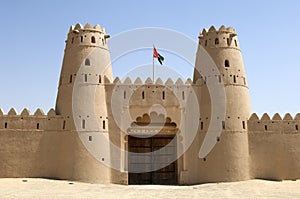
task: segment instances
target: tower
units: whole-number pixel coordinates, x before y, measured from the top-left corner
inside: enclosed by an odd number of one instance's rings
[[[96,146],[97,144],[96,136],[108,137],[108,117],[107,112],[104,81],[112,81],[112,69],[110,59],[110,55],[107,42],[108,35],[106,34],[105,29],[97,25],[93,27],[88,23],[84,27],[78,24],[75,27],[71,26],[68,34],[60,77],[56,105],[56,113],[64,118],[63,127],[68,133],[61,142],[64,146],[65,156],[71,157],[68,161],[64,161],[65,165],[58,169],[59,176],[65,176],[64,178],[84,181],[105,182],[109,182],[110,178],[110,169],[103,164],[100,163],[98,159],[94,157],[90,150],[86,145],[87,142]],[[107,161],[108,157],[101,157],[101,159]]]
[[[214,139],[215,143],[214,148],[202,158],[202,161],[197,165],[199,178],[194,180],[199,182],[218,181],[236,181],[249,179],[249,157],[248,146],[247,121],[251,113],[250,100],[245,71],[237,35],[234,29],[230,27],[226,28],[222,25],[217,31],[213,25],[208,31],[205,28],[200,34],[194,76],[194,83],[198,84],[199,94],[200,117],[201,127],[199,127],[199,139],[203,142],[205,136],[215,135]],[[202,52],[207,53],[210,60],[203,59]],[[216,87],[222,88],[219,93],[212,94]],[[223,104],[223,111],[218,111],[216,107]],[[209,62],[214,63],[215,68],[209,66]],[[224,96],[222,98],[222,92],[224,92]],[[221,131],[219,135],[216,131]]]
[[[112,78],[112,70],[109,51],[107,43],[107,38],[109,38],[104,29],[97,25],[92,27],[88,22],[83,28],[81,24],[77,24],[75,27],[71,26],[69,31],[65,49],[62,67],[60,76],[56,106],[56,112],[57,114],[70,117],[72,112],[72,98],[74,84],[77,78],[81,78],[86,85],[99,85],[103,84],[105,75],[111,82]],[[83,73],[78,74],[79,70]],[[96,62],[99,65],[95,65]]]

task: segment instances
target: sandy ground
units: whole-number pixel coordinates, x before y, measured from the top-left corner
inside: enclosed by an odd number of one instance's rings
[[[50,198],[103,198],[107,199],[114,198],[144,198],[142,199],[151,198],[181,198],[252,198],[300,198],[300,180],[296,181],[287,181],[279,182],[259,180],[255,180],[229,183],[215,183],[190,186],[169,186],[147,185],[138,186],[108,185],[94,184],[64,181],[41,179],[0,179],[0,198]]]

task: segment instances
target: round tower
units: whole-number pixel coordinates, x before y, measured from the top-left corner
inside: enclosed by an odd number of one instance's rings
[[[251,112],[250,100],[245,71],[237,35],[234,29],[230,27],[226,28],[222,25],[217,31],[213,25],[208,31],[205,29],[200,33],[199,42],[194,75],[194,82],[198,84],[200,92],[199,96],[200,116],[199,144],[204,145],[203,140],[209,133],[215,135],[215,145],[210,151],[200,152],[201,160],[198,165],[198,177],[194,181],[202,182],[223,181],[236,181],[249,179],[249,157],[248,146],[247,121],[250,116]],[[223,86],[224,97],[218,97],[218,94],[211,95],[215,85]],[[209,67],[207,60],[203,60],[202,52],[207,53],[216,67]],[[218,104],[224,104],[224,111],[220,112],[215,110]],[[213,105],[213,100],[217,100]]]
[[[78,23],[75,27],[71,26],[66,43],[56,102],[56,113],[64,118],[63,124],[62,128],[65,130],[66,134],[60,141],[62,145],[63,154],[61,166],[57,170],[57,175],[61,178],[81,181],[96,182],[110,182],[110,169],[103,164],[91,152],[86,146],[87,142],[94,146],[99,146],[102,144],[96,138],[100,136],[108,138],[108,118],[106,102],[105,87],[105,82],[112,82],[112,70],[107,40],[109,38],[104,29],[97,25],[92,27],[88,22],[84,27]],[[104,161],[108,161],[110,157],[100,157]]]
[[[56,106],[56,112],[57,114],[70,117],[72,113],[72,96],[74,83],[76,78],[80,78],[89,85],[103,84],[105,75],[112,82],[112,70],[109,51],[107,43],[107,38],[109,38],[104,29],[97,25],[93,27],[88,23],[84,27],[78,23],[75,27],[71,26],[69,31],[65,49],[62,67],[60,76]],[[78,74],[79,69],[84,73]],[[96,62],[99,65],[95,65]]]

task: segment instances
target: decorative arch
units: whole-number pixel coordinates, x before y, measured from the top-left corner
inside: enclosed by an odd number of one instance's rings
[[[176,128],[177,126],[177,125],[174,121],[173,123],[170,117],[165,117],[165,115],[156,113],[157,112],[151,112],[150,115],[146,113],[141,116],[137,117],[135,121],[131,123],[131,127],[138,127],[153,126],[157,126],[172,127]]]

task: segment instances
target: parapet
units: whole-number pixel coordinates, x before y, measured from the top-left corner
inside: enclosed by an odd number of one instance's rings
[[[83,26],[79,23],[78,22],[75,26],[71,26],[69,30],[69,32],[73,32],[86,31],[96,32],[100,32],[105,34],[105,28],[102,27],[98,24],[97,24],[93,27],[90,23],[86,23],[85,26]]]
[[[240,49],[238,43],[236,31],[232,27],[228,27],[226,28],[223,24],[218,30],[213,26],[212,26],[207,30],[208,29],[203,29],[200,33],[199,37],[200,41],[200,44],[205,47],[228,47],[238,49]]]
[[[67,45],[67,47],[70,47],[80,45],[90,46],[101,47],[107,48],[107,44],[106,39],[110,37],[105,31],[105,28],[104,28],[97,24],[98,25],[92,26],[92,25],[88,23],[84,26],[83,26],[79,23],[78,22],[75,26],[71,26],[69,30],[68,37],[66,41]]]
[[[38,107],[32,115],[29,110],[26,108],[23,109],[19,115],[16,110],[13,108],[10,109],[7,114],[4,114],[3,110],[0,107],[0,117],[60,117],[60,115],[57,115],[54,109],[52,108],[45,114],[42,109],[39,108]]]
[[[116,77],[112,83],[112,84],[121,85],[135,85],[139,86],[144,85],[149,85],[153,84],[156,85],[173,86],[182,86],[186,85],[189,86],[193,84],[192,80],[189,77],[185,82],[180,78],[178,78],[175,82],[170,78],[168,78],[164,83],[161,78],[157,78],[155,82],[150,78],[149,77],[143,82],[139,77],[137,78],[133,81],[128,76],[123,82],[118,78],[120,77]],[[107,82],[105,83],[109,83],[111,82]]]
[[[248,121],[248,125],[249,133],[272,133],[281,134],[300,133],[299,129],[300,125],[300,115],[299,113],[293,118],[290,113],[286,113],[283,118],[283,120],[279,113],[275,113],[272,118],[266,113],[263,114],[261,118],[258,117],[256,113],[253,113],[249,119]]]
[[[107,93],[111,93],[112,95],[108,94],[107,96],[112,96],[116,102],[123,103],[124,107],[131,105],[138,105],[138,106],[142,105],[146,107],[155,104],[160,104],[164,106],[169,107],[179,106],[187,102],[194,93],[194,85],[191,80],[192,79],[188,79],[184,82],[180,77],[175,82],[169,77],[165,82],[161,78],[157,78],[154,83],[151,78],[147,78],[144,82],[139,78],[138,78],[133,81],[128,77],[122,82],[117,76],[112,83],[105,85]],[[109,101],[111,99],[106,99]]]
[[[234,30],[232,27],[227,27],[227,28],[223,25],[221,25],[221,26],[218,30],[212,25],[208,30],[204,28],[200,33],[200,38],[202,34],[202,36],[203,36],[207,35],[211,33],[229,33],[236,34],[235,28]]]
[[[39,108],[32,114],[31,115],[30,111],[26,108],[23,109],[19,115],[16,110],[13,108],[11,108],[6,115],[3,112],[1,108],[0,111],[0,130],[11,130],[15,131],[17,130],[21,131],[44,130],[60,130],[61,123],[66,123],[63,117],[55,113],[54,109],[50,109],[47,114],[44,114],[43,110]]]

